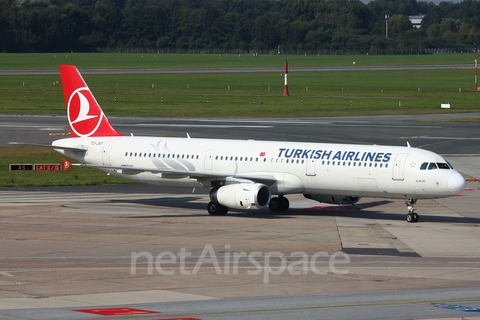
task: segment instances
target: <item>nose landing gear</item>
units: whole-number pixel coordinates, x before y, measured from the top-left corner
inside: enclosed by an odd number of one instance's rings
[[[418,199],[406,199],[405,202],[406,206],[407,204],[408,212],[406,216],[406,221],[410,223],[414,223],[419,221],[419,216],[415,211],[414,205],[416,204],[417,200]]]

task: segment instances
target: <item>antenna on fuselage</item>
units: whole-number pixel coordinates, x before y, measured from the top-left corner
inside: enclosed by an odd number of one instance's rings
[[[190,139],[191,138],[189,134],[187,132],[186,134],[188,139]]]
[[[411,148],[411,147],[408,141],[405,143],[407,143],[407,147],[410,148]]]

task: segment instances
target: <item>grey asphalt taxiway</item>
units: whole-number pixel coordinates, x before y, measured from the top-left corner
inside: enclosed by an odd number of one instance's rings
[[[477,181],[480,176],[478,143],[480,132],[479,124],[444,121],[453,118],[480,118],[480,114],[444,114],[435,115],[281,119],[192,119],[109,117],[114,126],[125,134],[183,136],[267,140],[406,145],[428,149],[441,154],[469,179],[467,189],[458,196],[437,200],[419,201],[416,207],[421,216],[420,223],[410,224],[405,221],[406,208],[401,200],[363,199],[355,206],[329,206],[305,199],[300,195],[291,196],[291,211],[275,215],[268,210],[246,211],[232,210],[226,217],[212,217],[206,213],[207,191],[137,185],[31,188],[0,188],[0,319],[82,319],[115,318],[163,319],[182,318],[205,319],[276,319],[280,318],[393,319],[473,318],[480,316],[480,187]],[[10,141],[48,144],[66,134],[66,116],[38,116],[0,115],[0,145],[5,146]],[[115,315],[103,316],[99,310],[105,310]]]

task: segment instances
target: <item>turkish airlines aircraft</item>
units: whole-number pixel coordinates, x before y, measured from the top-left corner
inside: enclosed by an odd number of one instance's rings
[[[405,199],[408,207],[407,222],[417,222],[419,217],[414,208],[417,199],[432,199],[452,196],[464,190],[466,181],[442,156],[429,151],[409,147],[366,145],[285,142],[237,140],[123,136],[113,128],[75,66],[61,65],[60,71],[71,132],[71,137],[54,141],[52,145],[55,150],[80,162],[76,165],[95,167],[104,171],[137,181],[157,185],[211,188],[207,210],[212,215],[225,215],[229,208],[245,209],[269,207],[271,211],[287,211],[290,203],[284,195],[302,193],[307,198],[330,204],[354,204],[362,197],[393,198]],[[66,167],[71,164],[65,160]]]

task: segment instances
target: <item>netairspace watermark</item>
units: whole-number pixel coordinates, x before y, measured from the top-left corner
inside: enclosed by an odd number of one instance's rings
[[[155,257],[151,252],[131,252],[131,275],[137,274],[137,263],[144,267],[146,258],[148,274],[152,275],[155,269],[159,275],[174,275],[178,271],[182,275],[196,275],[202,267],[214,268],[217,275],[237,275],[240,268],[245,269],[248,275],[257,276],[263,274],[263,283],[268,285],[271,275],[276,276],[287,272],[292,275],[305,275],[311,272],[318,275],[325,275],[329,272],[338,275],[348,274],[348,270],[344,267],[350,263],[350,258],[348,254],[338,251],[332,254],[322,251],[316,252],[310,255],[302,251],[291,252],[287,257],[283,252],[275,251],[263,253],[259,251],[247,252],[225,251],[219,261],[212,245],[206,244],[198,257],[193,257],[191,253],[184,247],[177,253],[166,251],[160,253]],[[230,245],[225,245],[225,250],[230,250]],[[343,264],[344,268],[338,268]]]

